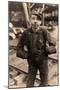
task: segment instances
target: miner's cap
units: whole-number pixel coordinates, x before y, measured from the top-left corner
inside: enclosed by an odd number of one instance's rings
[[[33,13],[32,12],[31,17],[32,15],[37,16],[37,19],[40,20],[41,20],[41,18],[39,14]]]

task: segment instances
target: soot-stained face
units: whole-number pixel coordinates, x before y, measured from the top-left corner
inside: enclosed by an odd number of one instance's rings
[[[36,32],[40,25],[41,21],[37,19],[39,18],[35,15],[31,15],[31,21],[32,29],[35,33]]]

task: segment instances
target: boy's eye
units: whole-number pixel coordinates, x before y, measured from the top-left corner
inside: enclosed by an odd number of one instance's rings
[[[32,19],[35,20],[34,16]]]

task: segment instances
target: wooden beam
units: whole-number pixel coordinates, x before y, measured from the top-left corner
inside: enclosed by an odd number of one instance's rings
[[[28,28],[30,24],[29,22],[30,20],[29,21],[29,16],[28,12],[27,5],[26,3],[22,3],[23,8],[24,10],[25,18],[27,26]]]

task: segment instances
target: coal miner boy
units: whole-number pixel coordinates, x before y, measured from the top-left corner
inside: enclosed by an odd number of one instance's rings
[[[25,31],[23,33],[19,42],[17,46],[17,52],[16,53],[17,57],[24,58],[22,59],[27,59],[28,65],[28,74],[27,87],[33,87],[34,86],[34,82],[36,78],[37,70],[39,70],[40,74],[39,73],[41,81],[41,82],[39,86],[47,86],[48,84],[48,54],[51,53],[51,49],[49,52],[49,50],[46,46],[47,41],[50,47],[52,45],[54,48],[55,46],[55,42],[53,42],[48,31],[49,30],[43,29],[45,28],[40,28],[40,24],[38,18],[38,16],[36,15],[31,15],[31,28],[29,28]],[[24,46],[28,47],[27,48],[27,50],[24,49]],[[55,48],[53,52],[53,53],[56,52]]]

